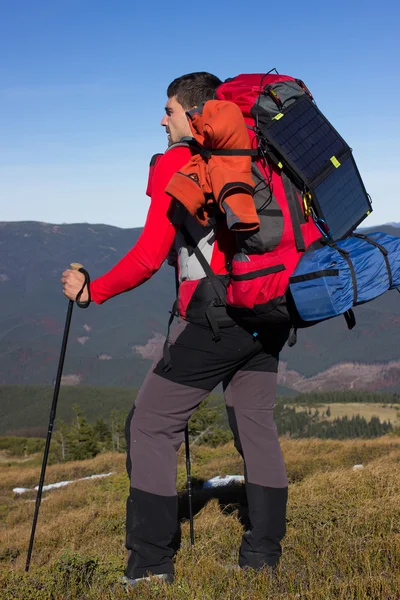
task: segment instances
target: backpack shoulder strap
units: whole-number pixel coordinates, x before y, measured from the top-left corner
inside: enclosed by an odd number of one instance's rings
[[[174,143],[169,146],[168,147],[165,152],[168,152],[175,148],[181,147],[185,147],[190,149],[193,155],[194,154],[199,153],[199,148],[200,150],[201,146],[194,138],[188,136],[184,136],[179,142]]]
[[[182,225],[181,232],[184,238],[187,247],[193,251],[193,252],[211,283],[219,301],[220,301],[223,306],[226,306],[226,298],[225,300],[226,291],[224,286],[221,280],[216,276],[207,260],[201,251],[188,230],[184,225]]]

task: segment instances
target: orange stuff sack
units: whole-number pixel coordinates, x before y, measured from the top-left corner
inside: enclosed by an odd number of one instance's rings
[[[199,154],[195,154],[181,170],[172,177],[166,189],[167,193],[176,198],[185,206],[191,215],[196,217],[205,226],[208,221],[208,209],[210,202],[217,203],[221,211],[226,214],[227,227],[233,231],[258,229],[260,222],[253,200],[254,186],[251,169],[251,155],[222,155],[212,153],[213,150],[251,150],[249,135],[241,111],[236,104],[226,101],[210,100],[200,107],[188,113],[193,136],[199,145]]]

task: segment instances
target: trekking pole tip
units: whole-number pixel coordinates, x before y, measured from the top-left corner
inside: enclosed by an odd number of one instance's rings
[[[83,265],[79,263],[71,263],[70,265],[72,269],[72,270],[76,270],[79,271],[79,269],[83,268]]]

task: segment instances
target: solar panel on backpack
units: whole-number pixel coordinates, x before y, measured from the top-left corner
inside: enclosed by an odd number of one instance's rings
[[[349,234],[365,219],[372,210],[370,201],[351,153],[351,149],[306,94],[268,122],[260,125],[264,136],[277,152],[282,161],[297,178],[304,182],[311,194],[313,206],[317,215],[326,225],[333,240],[337,240]]]
[[[332,239],[336,241],[345,237],[361,223],[371,211],[371,207],[352,155],[349,155],[346,159],[315,187],[310,188],[317,214],[323,214],[324,221],[329,225],[329,229]]]

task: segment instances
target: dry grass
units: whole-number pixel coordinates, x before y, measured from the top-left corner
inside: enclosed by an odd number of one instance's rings
[[[7,506],[5,519],[1,526],[0,559],[0,598],[25,600],[116,599],[129,598],[183,600],[189,599],[264,600],[269,597],[278,600],[362,600],[366,599],[399,600],[400,585],[400,437],[388,436],[375,440],[361,441],[281,440],[291,481],[289,500],[288,527],[281,566],[275,576],[264,573],[226,571],[222,565],[235,563],[242,530],[235,507],[224,508],[224,502],[236,502],[241,490],[227,490],[223,502],[211,498],[195,517],[196,544],[193,550],[188,543],[188,522],[183,523],[183,543],[176,560],[176,582],[168,588],[158,585],[144,586],[127,594],[116,582],[123,569],[125,499],[128,489],[123,456],[112,454],[99,456],[92,460],[48,467],[47,482],[111,471],[116,474],[106,479],[79,482],[46,495],[41,507],[30,574],[23,573],[34,507],[26,496],[14,498],[11,489],[17,485],[28,487],[37,483],[40,469],[1,466],[0,493]],[[241,463],[231,444],[215,449],[201,447],[192,449],[193,473],[199,479],[207,479],[214,475],[241,473]],[[181,455],[178,482],[183,488],[185,473]],[[353,471],[351,466],[363,462],[364,470]]]
[[[318,405],[318,409],[321,414],[330,408],[331,413],[330,417],[324,417],[324,420],[331,421],[336,418],[340,418],[346,416],[350,418],[357,415],[365,418],[368,422],[373,416],[378,417],[382,421],[391,421],[392,425],[397,427],[400,426],[400,407],[388,405],[372,403],[335,403],[331,404],[324,404]],[[301,411],[308,410],[308,407],[297,405],[287,405],[295,408],[298,412]],[[314,412],[316,407],[311,407]]]
[[[14,456],[10,458],[10,456],[8,452],[4,451],[0,451],[0,464],[4,464],[4,463],[9,465],[13,464],[17,464],[30,462],[37,456],[35,455],[27,457],[16,457]]]

